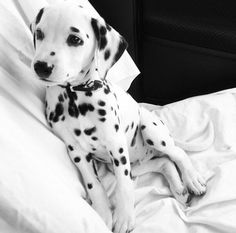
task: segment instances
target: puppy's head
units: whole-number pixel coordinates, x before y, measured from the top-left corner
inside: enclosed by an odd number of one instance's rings
[[[88,74],[96,74],[99,78],[104,79],[108,71],[115,62],[120,58],[127,46],[126,41],[97,14],[91,14],[86,8],[81,5],[77,5],[66,3],[63,3],[43,8],[40,10],[31,26],[35,51],[35,55],[32,62],[32,69],[36,76],[47,85],[55,85],[70,82],[83,82]]]

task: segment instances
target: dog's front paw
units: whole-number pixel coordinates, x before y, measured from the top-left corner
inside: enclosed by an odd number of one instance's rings
[[[118,186],[115,193],[113,217],[113,225],[112,232],[117,233],[126,233],[130,232],[134,229],[135,219],[135,211],[134,206],[135,200],[133,186],[131,183],[129,186],[123,187],[122,188]]]
[[[186,187],[182,184],[177,187],[170,184],[170,188],[172,193],[176,200],[183,204],[184,205],[188,205],[190,198],[191,194],[188,191],[187,187]]]
[[[135,216],[134,207],[123,206],[119,205],[114,209],[113,218],[113,225],[112,232],[117,233],[127,233],[131,232],[134,228],[135,220]]]
[[[202,176],[201,176],[199,172],[194,169],[189,170],[185,171],[182,178],[184,183],[187,187],[191,195],[192,194],[197,195],[201,195],[205,194],[206,190],[206,182]]]

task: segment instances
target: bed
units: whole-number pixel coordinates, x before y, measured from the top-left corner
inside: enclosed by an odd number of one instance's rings
[[[40,8],[53,1],[40,0],[33,3],[29,0],[2,1],[0,3],[0,128],[0,232],[7,233],[81,233],[110,232],[97,214],[86,201],[86,194],[82,184],[80,175],[68,157],[64,143],[50,131],[44,117],[44,89],[32,76],[30,69],[30,63],[34,52],[31,34],[28,25]],[[185,233],[202,232],[213,233],[236,232],[236,181],[236,89],[233,88],[206,95],[197,96],[162,106],[153,105],[145,103],[141,104],[155,112],[168,126],[177,144],[186,150],[196,166],[204,175],[208,182],[208,191],[203,197],[193,199],[191,206],[187,207],[180,204],[172,196],[167,183],[161,174],[153,173],[138,175],[135,180],[135,201],[136,223],[133,233],[154,233],[158,232],[167,233],[178,232]],[[127,90],[132,80],[140,73],[127,52],[109,74],[109,78]],[[101,166],[99,172],[102,177],[103,183],[112,200],[115,182],[113,174]]]

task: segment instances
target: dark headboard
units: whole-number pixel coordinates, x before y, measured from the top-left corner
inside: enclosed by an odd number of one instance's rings
[[[163,1],[157,0],[91,0],[91,2],[98,11],[106,20],[110,24],[126,37],[129,44],[128,50],[141,72],[141,74],[134,82],[129,91],[138,101],[147,102],[157,104],[164,104],[197,95],[205,94],[236,86],[236,22],[235,18],[236,6],[236,1],[232,0],[227,1],[219,0],[189,0],[177,1],[167,0]]]

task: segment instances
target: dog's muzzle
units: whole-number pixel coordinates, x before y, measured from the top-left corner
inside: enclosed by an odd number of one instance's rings
[[[34,64],[34,69],[36,73],[39,77],[43,79],[48,78],[51,74],[54,67],[54,65],[50,66],[48,66],[48,64],[46,62],[38,61]]]

